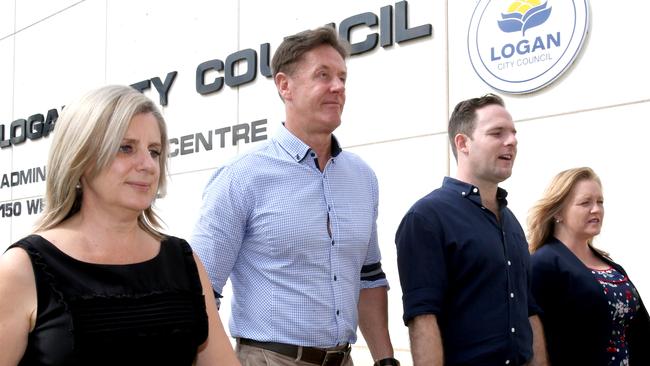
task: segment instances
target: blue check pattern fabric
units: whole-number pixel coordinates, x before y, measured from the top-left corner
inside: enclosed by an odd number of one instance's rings
[[[337,140],[333,137],[332,157],[322,173],[318,168],[315,153],[282,125],[275,136],[253,151],[238,157],[215,171],[205,188],[200,216],[191,239],[191,245],[205,265],[215,291],[220,294],[228,278],[232,281],[233,293],[230,326],[231,336],[305,346],[326,347],[355,342],[358,319],[357,304],[361,288],[389,286],[381,268],[377,234],[378,187],[375,173],[358,156],[340,149]]]

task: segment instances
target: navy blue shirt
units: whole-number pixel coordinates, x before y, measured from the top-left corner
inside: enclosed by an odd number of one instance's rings
[[[497,192],[500,214],[500,220],[488,209],[481,205],[479,188],[446,176],[441,188],[435,190],[415,203],[403,219],[396,234],[398,266],[403,294],[404,318],[405,324],[418,315],[433,314],[437,316],[444,349],[445,365],[521,365],[532,357],[532,332],[528,317],[537,313],[538,309],[530,295],[530,272],[528,247],[524,232],[512,212],[507,208],[506,191],[500,188]]]

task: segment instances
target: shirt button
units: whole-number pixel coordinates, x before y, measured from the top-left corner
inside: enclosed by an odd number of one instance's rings
[[[339,311],[338,309],[336,312],[337,317],[338,316],[340,312]]]
[[[300,155],[298,154],[296,154],[296,159],[299,160],[300,159]]]
[[[335,282],[337,280],[337,276],[335,274],[333,278],[334,280]]]
[[[510,297],[513,298],[514,298],[514,293],[510,293]]]
[[[515,333],[515,328],[511,328],[511,332],[514,333]]]
[[[475,187],[474,189],[473,187],[473,193],[477,193],[478,191],[479,190]]]
[[[331,245],[334,246],[335,245],[335,241],[333,240],[332,239]]]
[[[461,195],[465,196],[466,194],[466,192],[461,192]]]
[[[506,360],[505,363],[507,366],[510,362],[510,360]]]
[[[507,262],[508,266],[511,266],[511,261],[508,260]]]
[[[313,157],[315,157],[315,153],[313,152],[312,151],[310,155]]]

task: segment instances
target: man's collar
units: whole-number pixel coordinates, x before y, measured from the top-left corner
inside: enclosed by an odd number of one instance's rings
[[[283,122],[274,138],[279,144],[295,161],[300,162],[312,149],[285,127]],[[334,135],[332,135],[331,148],[331,153],[332,157],[336,157],[342,150],[338,141]]]
[[[445,177],[443,181],[443,187],[450,189],[456,192],[463,197],[469,198],[476,201],[480,203],[480,192],[479,188],[473,185],[459,180],[451,177]],[[508,194],[506,190],[499,187],[497,187],[496,198],[500,206],[504,206],[508,204],[506,198]]]

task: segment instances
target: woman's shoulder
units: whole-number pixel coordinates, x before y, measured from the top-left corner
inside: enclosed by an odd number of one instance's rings
[[[164,235],[161,241],[161,245],[164,250],[171,251],[180,252],[185,255],[192,255],[193,253],[192,248],[186,240],[182,238],[170,235]]]
[[[535,262],[545,262],[553,260],[562,257],[562,252],[560,247],[561,243],[560,243],[555,240],[550,240],[538,248],[535,252],[531,254],[531,260]]]

